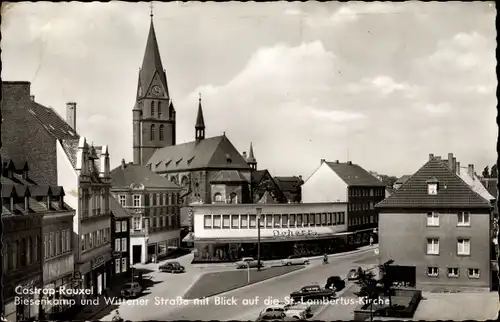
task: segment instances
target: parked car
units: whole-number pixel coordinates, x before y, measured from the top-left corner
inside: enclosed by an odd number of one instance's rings
[[[236,265],[237,269],[248,268],[257,268],[258,266],[258,261],[256,260],[252,257],[245,257],[240,260],[241,261],[236,262]],[[261,267],[263,267],[263,263],[261,261],[260,266]]]
[[[306,303],[296,302],[298,303],[289,304],[285,305],[285,309],[287,312],[292,311],[296,311],[301,312],[302,318],[300,319],[305,319],[310,317],[314,314],[312,314],[312,309],[310,304]]]
[[[143,292],[143,289],[141,285],[137,282],[133,282],[129,283],[125,283],[122,288],[120,293],[122,297],[127,298],[132,298],[140,296]]]
[[[327,282],[325,286],[325,289],[330,289],[333,287],[335,291],[339,291],[345,288],[346,284],[346,283],[341,277],[337,276],[332,276],[327,279]]]
[[[159,265],[159,270],[163,272],[172,273],[184,273],[185,271],[185,267],[181,265],[180,264],[180,263],[173,261],[175,262],[169,262],[165,263],[160,266]]]
[[[296,265],[307,265],[310,263],[309,259],[305,258],[300,255],[292,255],[282,260],[281,263],[283,266]]]
[[[297,321],[298,319],[293,318],[289,317],[283,312],[266,312],[258,317],[256,321],[258,322],[269,321]]]
[[[350,270],[347,275],[347,279],[350,280],[357,280],[359,277],[358,273],[358,269],[354,269],[354,268]]]
[[[301,290],[291,293],[290,296],[295,302],[304,302],[310,300],[316,300],[331,299],[335,297],[335,291],[330,289],[324,289],[317,285],[311,285],[300,288]]]
[[[287,318],[300,319],[305,319],[306,317],[306,313],[298,307],[296,307],[282,302],[271,306],[266,307],[265,309],[260,312],[260,316],[264,315],[268,313],[275,313],[279,315],[283,312]]]

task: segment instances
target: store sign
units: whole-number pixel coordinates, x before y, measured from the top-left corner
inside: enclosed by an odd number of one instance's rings
[[[91,269],[94,269],[104,264],[105,260],[104,254],[99,256],[91,260]]]
[[[73,280],[82,280],[82,276],[80,271],[75,271],[73,275]]]
[[[275,239],[280,238],[302,237],[313,237],[318,235],[319,234],[315,231],[311,230],[297,230],[293,231],[289,229],[285,230],[273,230],[273,236]]]

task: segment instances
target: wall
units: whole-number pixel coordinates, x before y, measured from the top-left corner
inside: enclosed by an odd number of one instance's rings
[[[302,186],[302,203],[328,202],[347,202],[347,184],[324,162],[305,182]]]
[[[193,205],[194,219],[194,230],[196,238],[240,238],[251,237],[253,238],[257,236],[257,228],[237,229],[204,229],[204,215],[256,214],[256,207],[262,207],[262,215],[269,214],[296,214],[322,212],[347,212],[345,203],[326,203],[324,204],[229,204],[221,205],[217,204],[211,205]],[[341,225],[329,226],[317,226],[298,228],[289,228],[293,233],[297,231],[307,231],[311,230],[319,235],[337,233],[346,231],[346,224]],[[288,228],[265,228],[261,228],[261,237],[273,237],[275,230],[284,231],[288,231]]]
[[[130,244],[130,252],[129,263],[133,264],[133,246],[141,246],[142,251],[141,252],[141,263],[145,263],[147,258],[147,254],[146,239],[145,237],[132,237],[131,236],[129,246]]]
[[[32,103],[30,97],[30,82],[2,82],[2,116],[3,118],[1,130],[2,142],[2,158],[10,158],[27,161],[30,168],[30,177],[39,184],[57,185],[56,150],[55,138],[50,135],[28,110]]]
[[[174,238],[180,238],[180,229],[176,229],[176,230],[165,231],[153,233],[149,235],[149,238],[148,243],[150,244],[165,241]]]
[[[53,281],[53,280],[61,278],[67,275],[72,273],[74,269],[74,257],[73,253],[69,253],[52,259],[46,260],[43,266],[43,279],[44,285]]]
[[[471,227],[457,227],[457,213],[440,214],[440,227],[427,227],[427,212],[412,213],[404,212],[397,212],[389,213],[385,210],[379,214],[379,231],[384,233],[379,234],[379,243],[380,261],[384,262],[390,259],[395,261],[394,265],[411,266],[416,266],[417,285],[453,285],[457,286],[468,285],[476,287],[488,287],[490,283],[490,265],[489,261],[490,243],[489,230],[490,223],[488,214],[475,213],[471,214]],[[457,256],[457,241],[459,237],[471,238],[471,256]],[[427,255],[427,237],[435,237],[439,238],[440,255]],[[460,277],[451,279],[447,277],[447,267],[460,267]],[[480,279],[468,279],[467,268],[480,268]],[[440,267],[439,278],[426,276],[428,266]]]
[[[43,279],[44,285],[53,281],[53,280],[61,278],[73,272],[74,268],[74,252],[75,248],[73,240],[71,240],[70,245],[72,252],[63,254],[53,258],[45,259],[43,265]],[[70,238],[73,238],[73,212],[69,213],[51,214],[45,214],[43,218],[42,237],[42,243],[43,243],[44,234],[52,232],[60,232],[64,230],[70,229]],[[42,248],[42,253],[45,257],[44,248]]]

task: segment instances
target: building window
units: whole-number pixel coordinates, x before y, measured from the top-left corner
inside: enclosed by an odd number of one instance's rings
[[[121,232],[121,223],[118,221],[116,221],[115,224],[115,232],[117,233]]]
[[[213,218],[213,228],[220,229],[221,227],[221,215],[214,215]]]
[[[280,215],[275,215],[273,216],[274,218],[274,228],[280,228],[281,224],[281,220]]]
[[[34,251],[32,258],[33,256],[33,262],[35,262],[35,263],[39,261],[39,256],[40,238],[41,238],[40,236],[36,236],[36,238],[34,240],[35,243],[33,249],[33,253]]]
[[[231,193],[230,196],[230,203],[233,204],[237,204],[238,202],[238,197],[236,193]]]
[[[458,278],[459,276],[459,268],[448,268],[448,277],[451,278]]]
[[[468,239],[458,239],[457,244],[457,254],[460,255],[470,255],[470,240]]]
[[[271,215],[266,215],[266,228],[273,228],[272,222],[273,216]]]
[[[139,217],[134,217],[133,220],[133,229],[136,230],[140,230],[141,228],[141,218]]]
[[[120,195],[119,198],[119,202],[122,207],[125,207],[126,205],[126,196],[124,195]]]
[[[215,193],[214,196],[214,202],[217,203],[222,203],[223,201],[222,195],[219,193]]]
[[[126,272],[127,270],[127,258],[122,258],[122,272]]]
[[[18,243],[17,241],[12,244],[13,248],[12,249],[12,267],[13,269],[17,269],[18,265]]]
[[[30,237],[28,237],[25,250],[27,266],[31,264],[31,258],[32,260],[31,254],[31,250],[32,238]]]
[[[161,102],[158,102],[158,118],[161,118]]]
[[[6,243],[5,242],[2,248],[2,258],[3,272],[6,273],[9,269],[9,267],[8,244]]]
[[[289,227],[295,227],[295,219],[296,215],[294,214],[290,214],[289,225]]]
[[[155,102],[153,101],[151,101],[150,108],[150,113],[151,117],[154,117],[155,115]]]
[[[134,195],[133,198],[133,206],[136,207],[141,207],[141,196],[139,195]]]
[[[239,227],[239,215],[231,215],[231,228],[234,229],[238,229]]]
[[[439,273],[439,268],[437,267],[427,267],[427,276],[432,277],[438,277]]]
[[[256,215],[249,215],[249,228],[256,228],[256,222],[257,218],[256,220]]]
[[[470,226],[470,213],[468,212],[459,212],[458,215],[458,226]]]
[[[24,238],[21,240],[19,252],[20,254],[20,265],[21,267],[25,267],[27,265],[26,260],[27,259],[26,254],[26,239]]]
[[[315,224],[316,226],[320,226],[321,224],[321,215],[322,214],[318,213],[314,215],[315,219]]]
[[[322,213],[321,216],[321,225],[326,226],[328,221],[327,218],[327,213]]]
[[[49,254],[50,255],[48,246],[49,246],[48,238],[49,238],[47,233],[45,234],[44,235],[44,259],[49,258]],[[82,250],[84,250],[83,247]]]
[[[123,252],[127,252],[127,238],[122,238],[121,241],[121,251]]]
[[[54,232],[53,234],[52,231],[49,235],[49,258],[53,257],[55,253]]]
[[[212,216],[210,215],[204,215],[204,228],[207,229],[211,229],[212,227]]]
[[[283,218],[281,218],[282,220],[281,227],[283,228],[287,228],[288,226],[288,216],[287,214],[283,214],[281,217]]]
[[[155,140],[155,135],[156,125],[152,124],[150,128],[150,140]]]
[[[437,238],[428,238],[427,241],[427,254],[434,255],[438,255],[439,253],[439,239]]]
[[[248,228],[248,215],[241,215],[240,218],[240,228]]]
[[[121,250],[121,240],[122,239],[118,238],[116,239],[115,240],[115,251],[120,252]]]
[[[101,236],[101,232],[102,231],[98,230],[96,232],[96,246],[98,246],[102,244]]]
[[[230,228],[230,216],[228,215],[223,215],[223,228]]]
[[[122,232],[126,232],[128,231],[127,222],[128,221],[124,220],[121,222],[122,227],[121,228]]]
[[[428,186],[428,194],[431,195],[437,195],[438,191],[438,184],[436,183],[429,183]]]
[[[72,237],[71,233],[72,231],[68,229],[67,231],[66,229],[66,249],[67,251],[71,251],[71,241]],[[107,237],[105,241],[107,242]]]
[[[303,225],[303,215],[301,214],[297,214],[296,217],[297,218],[296,223],[297,227],[302,227]]]
[[[86,250],[85,235],[81,235],[80,240],[80,242],[81,250],[84,251]],[[48,253],[46,251],[45,256],[46,258]]]
[[[477,268],[469,268],[468,271],[468,276],[469,278],[473,278],[476,279],[480,277],[480,270]]]
[[[121,263],[120,259],[115,259],[115,272],[117,273],[121,273]]]
[[[439,213],[435,212],[428,212],[427,215],[427,226],[439,226]]]

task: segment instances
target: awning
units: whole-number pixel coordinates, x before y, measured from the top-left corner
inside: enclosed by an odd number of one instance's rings
[[[193,242],[194,240],[194,236],[193,232],[189,232],[182,240],[182,242]]]

